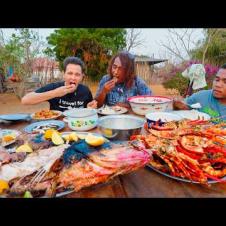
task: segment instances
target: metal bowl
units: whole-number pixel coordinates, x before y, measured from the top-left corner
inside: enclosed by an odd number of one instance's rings
[[[141,133],[141,130],[145,122],[145,120],[139,117],[134,116],[130,115],[114,115],[110,116],[106,116],[102,117],[98,120],[98,127],[101,133],[107,138],[113,140],[120,140],[124,141],[129,139],[131,135],[136,135]]]

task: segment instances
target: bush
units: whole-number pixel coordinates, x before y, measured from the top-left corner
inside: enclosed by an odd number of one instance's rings
[[[174,66],[169,73],[165,74],[170,78],[162,84],[167,89],[177,89],[181,96],[183,96],[184,95],[187,89],[189,83],[189,79],[185,78],[182,76],[182,72],[188,67],[193,64],[201,63],[200,61],[196,61],[194,60],[178,66]],[[216,74],[220,67],[209,64],[206,64],[204,65],[206,73],[206,78],[207,86],[203,88],[204,89],[211,89],[213,80]],[[192,92],[194,93],[203,89],[198,89]]]
[[[167,89],[174,89],[178,90],[178,91],[182,97],[184,95],[187,89],[189,83],[189,79],[183,77],[181,73],[177,73],[177,74],[172,77],[172,78],[167,81],[163,83],[163,86]]]

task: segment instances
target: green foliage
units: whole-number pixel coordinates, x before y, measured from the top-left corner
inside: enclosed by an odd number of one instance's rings
[[[169,89],[176,89],[182,97],[185,93],[188,87],[189,81],[189,79],[184,77],[183,77],[181,73],[177,73],[177,74],[165,82],[163,84],[164,88]],[[212,85],[212,82],[214,78],[214,76],[210,77],[212,78],[207,79],[207,86],[201,89],[195,90],[193,90],[193,93],[195,93],[199,91],[204,89],[205,90],[211,89]]]
[[[208,63],[216,65],[221,65],[225,63],[226,63],[226,29],[204,29],[204,33],[205,37],[203,41],[200,41],[199,46],[200,47],[198,47],[192,51],[192,58],[202,60],[203,54],[208,43],[208,47],[206,53],[205,59],[205,63]],[[209,45],[208,42],[209,38],[210,40]]]
[[[20,78],[22,78],[25,76],[30,76],[32,72],[32,60],[41,53],[41,46],[45,44],[42,42],[37,32],[35,32],[27,28],[23,28],[19,29],[16,29],[17,32],[12,34],[12,35],[5,45],[5,43],[1,45],[0,52],[0,60],[1,64],[0,66],[4,68],[6,74],[6,70],[8,66],[13,66],[14,72],[17,73]]]
[[[60,63],[61,68],[64,59],[69,56],[75,56],[79,57],[86,63],[87,69],[87,75],[91,77],[94,81],[95,80],[99,79],[102,75],[106,73],[108,62],[111,56],[126,46],[126,30],[119,28],[110,29],[86,28],[70,28],[56,29],[47,39],[48,43],[52,48],[49,48],[45,51],[55,53],[56,58]]]
[[[180,74],[182,73],[177,73],[177,74],[167,81],[163,83],[163,86],[167,89],[174,89],[178,90],[178,91],[182,97],[186,91],[187,87],[188,87],[189,79],[185,78]]]

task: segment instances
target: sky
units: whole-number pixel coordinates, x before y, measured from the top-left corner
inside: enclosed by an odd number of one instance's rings
[[[156,58],[164,58],[166,54],[166,49],[159,43],[162,42],[166,44],[168,43],[167,37],[168,35],[168,29],[161,29],[148,28],[144,29],[139,29],[141,32],[140,40],[141,39],[143,40],[143,44],[133,49],[130,51],[134,54],[141,55],[145,55]],[[38,32],[43,38],[44,39],[51,33],[55,30],[53,29],[42,28],[38,29],[32,29]],[[199,29],[197,28],[192,30],[194,31],[194,32],[192,36],[193,41],[197,41],[203,38],[203,32],[202,34],[203,29]],[[15,32],[15,29],[2,29],[7,38],[8,37],[14,32]],[[180,33],[182,29],[173,29],[176,31]]]
[[[168,37],[167,39],[168,33],[168,29],[152,29],[149,28],[145,29],[141,29],[142,33],[142,38],[145,40],[143,46],[140,46],[131,50],[138,55],[144,54],[145,55],[152,56],[155,58],[160,58],[164,56],[166,51],[166,49],[161,45],[161,41],[162,42],[166,44],[168,43]],[[202,29],[193,29],[193,33],[192,37],[194,42],[199,41],[197,40],[203,39],[204,36],[202,32],[204,30]],[[182,31],[182,29],[174,29],[176,32],[181,33]]]

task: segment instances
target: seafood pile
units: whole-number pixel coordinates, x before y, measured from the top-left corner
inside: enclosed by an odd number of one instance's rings
[[[117,147],[109,149],[108,148],[88,153],[83,150],[85,149],[80,149],[82,154],[85,156],[78,161],[74,161],[68,168],[67,164],[60,173],[58,178],[59,188],[66,188],[71,187],[73,190],[78,191],[81,189],[98,183],[105,182],[114,177],[120,174],[123,174],[131,172],[141,167],[145,166],[150,160],[150,155],[146,150],[142,149],[137,149],[131,145],[130,147]]]
[[[216,125],[207,120],[199,120],[183,120],[175,122],[168,122],[161,126],[157,124],[151,125],[150,129],[146,124],[147,135],[136,135],[131,137],[131,140],[137,140],[142,141],[146,148],[151,148],[153,159],[148,163],[153,167],[163,172],[172,176],[203,184],[208,184],[209,180],[214,180],[220,182],[225,182],[222,177],[226,176],[226,151],[225,147],[226,141],[226,134],[225,123],[221,123]]]
[[[3,165],[0,169],[0,179],[2,179],[6,181],[10,181],[11,180],[19,177],[23,177],[31,174],[38,170],[40,167],[45,166],[48,162],[53,161],[53,162],[60,158],[62,155],[64,151],[68,146],[69,145],[65,144],[57,147],[52,147],[47,149],[43,149],[36,152],[34,152],[28,155],[24,161],[20,162],[15,162]]]
[[[74,132],[70,134],[62,135],[54,130],[50,137],[50,131],[44,135],[45,138],[52,137],[52,146],[44,148],[45,146],[26,155],[26,158],[20,161],[13,161],[0,165],[0,180],[7,182],[9,186],[6,197],[22,197],[26,192],[30,192],[33,197],[54,197],[55,195],[68,190],[77,191],[90,186],[100,183],[104,183],[118,175],[128,173],[144,166],[150,161],[151,156],[142,144],[138,145],[133,142],[126,146],[113,144],[109,142],[102,143],[99,137],[92,137],[90,134],[85,137],[78,138]],[[45,169],[42,177],[38,177],[43,173],[40,173],[40,169]],[[60,137],[65,141],[61,142]]]
[[[4,164],[12,162],[23,161],[25,159],[26,155],[27,154],[23,152],[19,153],[10,153],[7,151],[2,147],[0,147],[0,166]]]
[[[31,149],[32,152],[35,151],[47,148],[51,146],[51,142],[42,138],[42,135],[34,134],[19,134],[21,135],[17,136],[12,144],[10,144],[6,146],[0,146],[0,166],[7,163],[14,162],[23,162],[26,157],[27,153],[24,151],[20,152],[19,149],[16,148],[23,145],[28,145]]]

